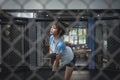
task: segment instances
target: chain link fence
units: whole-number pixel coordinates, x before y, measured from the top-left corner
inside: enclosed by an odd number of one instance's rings
[[[75,69],[72,75],[71,80],[120,80],[120,60],[119,62],[120,54],[120,19],[119,0],[91,0],[33,0],[35,1],[29,0],[1,0],[0,3],[0,59],[0,80],[52,80],[56,75],[58,80],[64,80],[64,68],[59,72],[57,72],[55,76],[50,76],[51,66],[50,59],[47,57],[49,53],[48,45],[50,33],[49,35],[49,30],[53,21],[59,20],[69,25],[65,37],[64,35],[64,40],[70,42],[74,44],[73,49],[83,48],[85,44],[93,51],[88,54],[82,54],[78,56],[76,62]],[[54,4],[53,6],[52,1]]]

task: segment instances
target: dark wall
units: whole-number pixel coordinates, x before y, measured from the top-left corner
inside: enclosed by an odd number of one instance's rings
[[[115,68],[115,69],[120,67],[117,66],[120,65],[120,60],[119,60],[120,59],[120,24],[118,26],[115,26],[115,28],[114,28],[112,33],[114,33],[108,38],[108,49],[110,56],[113,59],[111,62],[112,65],[110,65],[110,68]],[[114,63],[114,61],[117,63]],[[115,60],[113,61],[113,60]]]

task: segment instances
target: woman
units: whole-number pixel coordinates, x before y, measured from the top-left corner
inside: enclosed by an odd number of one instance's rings
[[[73,71],[73,67],[75,63],[75,58],[73,53],[70,47],[66,47],[65,43],[64,42],[61,37],[65,34],[65,27],[63,23],[57,21],[55,22],[54,22],[50,30],[50,34],[51,34],[49,41],[50,45],[50,54],[55,54],[56,56],[55,57],[57,58],[53,58],[55,59],[51,61],[53,61],[52,66],[52,71],[53,73],[56,72],[58,64],[59,64],[60,58],[61,60],[64,64],[65,66],[66,64],[65,76],[65,80],[70,80],[71,75]]]
[[[76,60],[74,54],[72,50],[69,46],[66,46],[66,45],[62,39],[61,37],[65,34],[65,29],[66,25],[58,21],[55,21],[52,26],[50,30],[50,34],[51,34],[49,41],[50,46],[50,50],[49,50],[51,55],[54,56],[51,60],[52,60],[52,71],[53,73],[56,72],[60,59],[62,61],[66,68],[65,73],[65,80],[70,80],[74,67]],[[77,54],[78,53],[86,52],[82,50],[83,51],[73,51]]]

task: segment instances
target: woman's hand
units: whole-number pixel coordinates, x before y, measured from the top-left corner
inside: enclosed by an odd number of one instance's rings
[[[77,50],[74,50],[74,54],[78,55],[83,53],[87,53],[91,52],[91,49],[81,49]]]
[[[62,55],[61,54],[57,54],[56,57],[55,61],[54,62],[52,67],[52,71],[57,71],[57,66],[59,65],[59,61]]]

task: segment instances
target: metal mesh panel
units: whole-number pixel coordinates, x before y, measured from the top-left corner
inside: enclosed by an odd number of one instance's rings
[[[64,80],[65,69],[63,66],[55,75],[51,76],[51,61],[48,57],[49,51],[49,46],[47,45],[49,41],[49,30],[53,21],[58,20],[62,21],[67,24],[69,24],[66,35],[64,38],[64,40],[72,42],[74,44],[73,49],[77,49],[84,48],[85,43],[93,51],[89,53],[77,56],[77,60],[75,65],[75,69],[71,77],[71,80],[120,80],[120,60],[119,62],[120,54],[120,11],[119,0],[33,0],[20,0],[22,1],[16,0],[1,0],[0,3],[0,80],[53,80],[54,76],[58,80]]]

